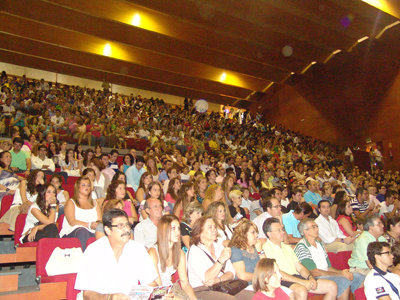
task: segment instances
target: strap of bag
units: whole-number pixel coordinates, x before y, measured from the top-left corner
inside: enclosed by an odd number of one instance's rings
[[[203,249],[199,247],[206,255],[212,262],[214,264],[216,263],[214,259]],[[222,273],[226,273],[224,272],[225,268],[225,262],[222,266],[221,271]]]

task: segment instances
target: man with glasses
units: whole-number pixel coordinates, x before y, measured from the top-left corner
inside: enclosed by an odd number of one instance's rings
[[[47,149],[45,145],[40,145],[38,148],[38,156],[32,155],[31,159],[32,165],[32,169],[40,169],[44,171],[48,174],[53,174],[51,173],[55,171],[55,165],[53,161],[47,157]]]
[[[263,250],[267,257],[275,259],[282,275],[282,285],[292,290],[296,299],[307,299],[308,293],[309,292],[316,294],[325,294],[325,299],[336,299],[337,289],[336,285],[333,281],[322,279],[315,279],[309,270],[300,262],[291,246],[286,244],[283,242],[285,233],[284,228],[280,221],[276,218],[271,217],[264,222],[263,229],[268,238],[266,242],[263,246]]]
[[[262,199],[262,203],[264,212],[256,217],[253,221],[253,223],[257,226],[259,234],[259,238],[262,239],[266,239],[266,235],[264,234],[263,227],[264,222],[269,218],[274,217],[278,218],[282,225],[282,215],[280,202],[275,198],[271,198],[267,200]]]
[[[333,280],[337,286],[337,299],[349,299],[350,287],[352,292],[359,288],[364,280],[364,275],[357,273],[351,273],[349,269],[342,270],[338,270],[332,267],[326,251],[322,243],[319,239],[319,229],[317,223],[311,219],[304,219],[299,224],[299,231],[303,238],[296,246],[295,251],[296,255],[301,263],[308,269],[312,276],[318,279]]]
[[[381,242],[386,242],[386,239],[382,236],[384,232],[384,226],[381,220],[378,216],[374,216],[367,219],[363,226],[364,230],[362,234],[355,240],[353,249],[351,257],[348,262],[350,267],[352,271],[356,271],[365,275],[367,275],[370,270],[372,266],[368,260],[367,253],[367,248],[369,243],[378,241]]]
[[[367,257],[373,268],[366,277],[364,284],[364,291],[368,300],[378,299],[383,300],[396,300],[400,299],[400,277],[387,269],[393,264],[393,255],[390,249],[390,245],[385,242],[371,242],[367,248]]]
[[[158,276],[153,263],[144,246],[130,239],[131,233],[131,226],[128,220],[128,216],[124,211],[117,209],[111,209],[104,214],[102,220],[106,236],[101,238],[89,246],[84,253],[76,279],[75,288],[83,291],[83,299],[130,299],[128,295],[131,290],[136,286],[140,285],[157,286],[155,281]]]

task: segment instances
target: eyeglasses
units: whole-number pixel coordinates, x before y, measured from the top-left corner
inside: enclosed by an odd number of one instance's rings
[[[130,228],[131,226],[129,222],[127,223],[121,223],[114,225],[110,225],[110,227],[116,227],[121,230],[125,228]]]
[[[379,253],[379,255],[387,254],[390,255],[393,253],[390,251],[386,251],[384,252]]]

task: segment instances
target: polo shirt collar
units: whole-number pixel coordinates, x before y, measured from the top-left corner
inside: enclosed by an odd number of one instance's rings
[[[386,272],[385,272],[376,266],[373,266],[374,270],[380,275],[385,275],[388,273]]]

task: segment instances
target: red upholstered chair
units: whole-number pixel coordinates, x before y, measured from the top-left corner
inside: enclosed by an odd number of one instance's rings
[[[62,227],[65,215],[64,214],[60,216],[59,216],[56,222],[58,230],[59,234],[62,229]]]
[[[44,238],[38,241],[36,256],[36,276],[40,281],[41,283],[58,282],[67,282],[66,299],[69,300],[76,300],[77,295],[80,291],[74,289],[76,277],[76,273],[48,276],[46,269],[46,265],[54,249],[58,247],[62,249],[75,248],[82,248],[79,239],[75,238]]]
[[[0,218],[9,210],[12,204],[14,197],[14,195],[6,195],[2,198],[1,202],[0,217]]]
[[[14,243],[15,247],[35,247],[37,246],[37,242],[33,242],[21,243],[20,240],[21,236],[22,236],[27,214],[19,214],[17,217],[15,226],[14,237]]]
[[[332,266],[333,267],[340,270],[349,269],[348,260],[350,259],[352,251],[345,251],[336,253],[328,252],[328,256]]]
[[[367,300],[366,296],[364,292],[364,287],[360,288],[356,290],[355,289],[354,298],[357,300]]]
[[[70,198],[72,198],[74,195],[74,185],[72,184],[68,184],[70,183],[63,185],[63,189],[69,193]]]
[[[79,177],[75,176],[68,176],[67,184],[70,185],[74,185],[77,180]]]
[[[123,164],[123,156],[118,156],[116,161],[119,167]]]
[[[126,187],[126,191],[130,192],[133,198],[135,198],[135,192],[132,187]]]
[[[95,237],[91,237],[87,240],[86,247],[86,248],[91,244],[96,241],[96,238]]]

